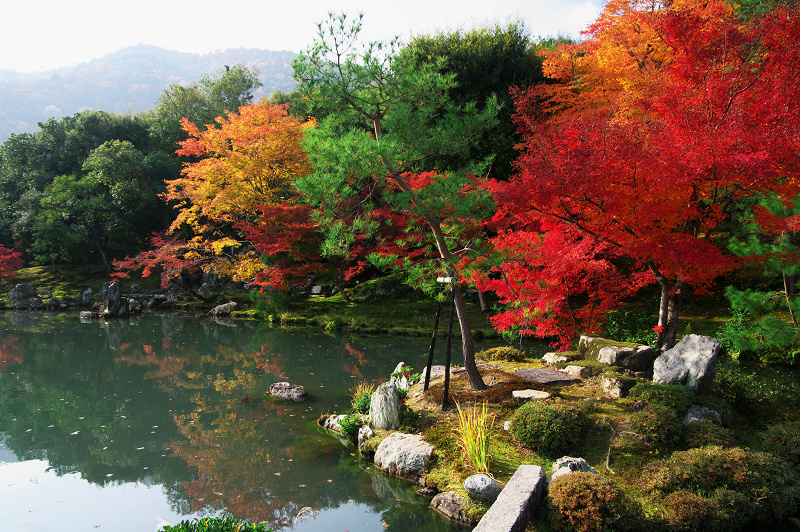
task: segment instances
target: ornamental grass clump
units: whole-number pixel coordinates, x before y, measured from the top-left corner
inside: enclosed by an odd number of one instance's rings
[[[491,459],[489,452],[492,433],[495,419],[495,415],[488,412],[487,402],[484,402],[481,407],[474,406],[463,409],[457,403],[458,419],[459,424],[458,431],[458,438],[459,444],[468,461],[477,473],[488,473]]]
[[[375,390],[375,385],[361,382],[351,391],[352,399],[351,404],[354,411],[361,414],[368,414],[370,409],[371,401],[371,397]]]

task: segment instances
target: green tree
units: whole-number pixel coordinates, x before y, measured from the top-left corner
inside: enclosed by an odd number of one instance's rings
[[[318,36],[313,45],[299,55],[293,64],[300,91],[326,113],[315,129],[308,132],[306,145],[315,171],[311,175],[296,182],[296,186],[312,205],[320,205],[325,199],[338,198],[352,203],[356,198],[360,210],[366,214],[372,207],[388,207],[423,220],[433,238],[440,271],[456,277],[454,266],[459,257],[453,250],[468,248],[457,238],[463,235],[458,220],[481,216],[475,205],[486,200],[482,195],[465,193],[476,189],[473,174],[482,175],[488,161],[470,161],[461,168],[437,168],[434,161],[466,159],[470,145],[481,132],[496,124],[497,102],[492,98],[482,110],[473,102],[459,106],[448,94],[454,83],[454,75],[443,75],[430,64],[417,65],[399,53],[400,41],[360,43],[361,17],[351,20],[344,14],[332,15],[318,26]],[[453,283],[456,309],[462,333],[462,346],[466,369],[472,386],[477,389],[486,388],[474,361],[474,347],[459,280]],[[415,173],[433,170],[438,174],[433,186],[416,186],[409,178]],[[340,235],[342,219],[325,219],[325,210],[319,209],[320,225]],[[443,224],[443,213],[447,213],[449,224]],[[451,209],[459,209],[461,216],[452,213]]]
[[[760,286],[747,288],[727,287],[725,293],[731,304],[734,316],[721,330],[721,342],[733,351],[746,354],[754,354],[765,360],[778,360],[782,362],[795,363],[800,359],[800,300],[798,296],[798,276],[800,272],[800,236],[797,231],[798,218],[800,214],[800,197],[789,203],[776,195],[767,195],[749,200],[750,205],[740,205],[737,213],[738,223],[732,224],[733,234],[728,246],[731,251],[762,271],[767,281]]]
[[[74,262],[85,260],[89,249],[95,250],[107,269],[111,271],[109,256],[133,252],[162,222],[159,218],[160,203],[156,195],[159,190],[148,186],[150,180],[148,159],[126,141],[109,141],[96,148],[82,165],[83,175],[57,175],[42,193],[30,189],[20,201],[14,228],[26,244],[36,262],[54,264],[61,261]]]
[[[225,115],[226,111],[237,112],[241,106],[252,103],[253,92],[263,85],[259,78],[259,71],[237,64],[232,67],[226,66],[212,75],[203,77],[198,81],[188,86],[173,84],[164,90],[157,103],[152,123],[152,131],[160,148],[169,153],[178,149],[178,143],[184,141],[187,137],[181,126],[181,119],[185,118],[200,127],[213,123],[216,117]]]
[[[514,146],[522,141],[511,118],[514,108],[510,90],[514,86],[524,88],[544,82],[545,78],[542,72],[543,58],[537,54],[539,50],[552,48],[565,39],[532,40],[523,22],[517,21],[508,24],[415,36],[402,52],[414,66],[432,65],[443,75],[454,75],[454,84],[449,90],[450,97],[459,105],[465,105],[471,102],[483,103],[495,96],[502,106],[498,114],[499,123],[497,127],[480,135],[470,148],[468,158],[483,159],[492,156],[491,176],[505,179],[511,174],[513,160],[518,156]],[[447,166],[459,165],[459,161],[446,162]]]

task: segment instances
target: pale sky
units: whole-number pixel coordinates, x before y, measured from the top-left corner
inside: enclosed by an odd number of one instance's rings
[[[147,44],[177,51],[200,53],[239,47],[300,52],[314,41],[317,23],[327,17],[328,12],[364,13],[364,27],[362,34],[366,40],[387,40],[395,34],[406,40],[409,36],[518,20],[523,20],[533,37],[568,35],[575,38],[596,18],[601,9],[601,0],[337,0],[219,0],[212,2],[205,0],[15,0],[4,5],[0,33],[0,69],[34,72],[82,63],[132,45]]]

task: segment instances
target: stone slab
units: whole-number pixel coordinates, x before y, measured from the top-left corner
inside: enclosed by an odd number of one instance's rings
[[[516,370],[514,373],[523,379],[543,385],[552,386],[562,386],[574,384],[581,382],[580,379],[558,370],[541,368],[526,368]]]
[[[534,513],[537,506],[541,500],[545,489],[546,474],[541,467],[532,465],[521,465],[503,489],[495,502],[489,509],[472,532],[523,532]]]
[[[525,390],[516,390],[512,391],[512,398],[519,401],[526,402],[530,400],[539,399],[546,399],[550,397],[550,394],[547,392],[537,390],[527,389]]]

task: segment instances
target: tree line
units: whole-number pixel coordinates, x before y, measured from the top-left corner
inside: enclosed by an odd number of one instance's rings
[[[477,369],[461,289],[469,284],[496,294],[503,307],[493,318],[498,329],[539,336],[566,347],[578,333],[601,332],[608,315],[654,285],[661,297],[652,324],[658,346],[675,343],[682,299],[690,291],[706,290],[742,267],[762,266],[769,277],[758,292],[727,291],[742,327],[728,330],[730,345],[792,362],[797,344],[795,198],[798,194],[797,51],[792,45],[800,28],[796,6],[695,1],[643,3],[613,0],[580,41],[532,40],[522,23],[414,37],[409,43],[361,41],[362,16],[331,15],[319,24],[317,39],[293,61],[296,89],[254,104],[250,97],[257,78],[241,65],[229,68],[190,87],[170,86],[152,114],[122,117],[93,112],[43,124],[38,134],[13,136],[0,148],[0,240],[36,263],[100,259],[120,272],[136,268],[161,272],[164,285],[209,270],[280,293],[314,275],[336,285],[346,299],[348,284],[374,268],[398,270],[412,286],[442,298],[446,290],[435,279],[450,276],[468,374],[475,389],[484,387]]]

